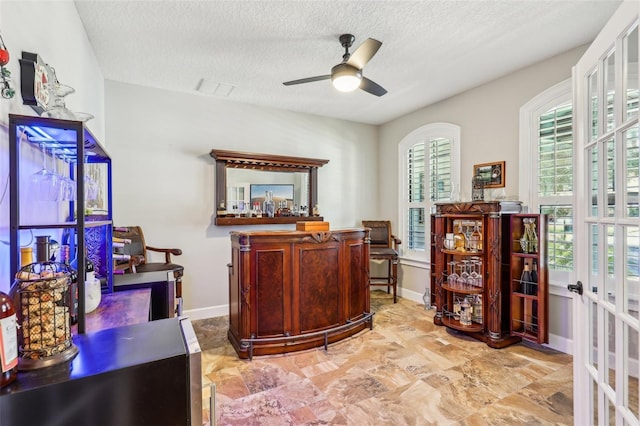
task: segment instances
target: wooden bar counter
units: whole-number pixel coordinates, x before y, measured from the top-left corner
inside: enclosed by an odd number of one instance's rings
[[[369,230],[362,228],[328,231],[260,231],[231,233],[232,251],[232,261],[229,265],[229,292],[230,308],[228,337],[240,358],[250,358],[254,355],[277,354],[317,347],[343,339],[356,333],[367,327],[372,327],[368,281],[369,255]]]

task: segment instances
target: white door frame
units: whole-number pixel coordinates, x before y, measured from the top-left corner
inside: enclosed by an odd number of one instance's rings
[[[624,352],[628,349],[620,331],[624,329],[626,321],[637,327],[637,319],[629,318],[620,307],[624,298],[623,280],[618,276],[623,270],[623,259],[615,258],[616,281],[614,295],[618,295],[612,304],[605,293],[607,242],[603,230],[605,225],[615,228],[616,254],[620,253],[620,222],[618,217],[622,212],[617,201],[615,218],[604,218],[602,212],[607,203],[604,170],[606,153],[598,146],[599,163],[598,214],[591,216],[590,169],[590,161],[585,148],[590,142],[590,112],[587,107],[589,92],[587,75],[597,68],[599,79],[604,74],[603,59],[615,48],[616,69],[620,69],[622,50],[618,39],[640,15],[640,1],[626,1],[617,10],[585,53],[573,70],[574,93],[575,177],[575,196],[576,216],[574,240],[577,279],[583,283],[583,295],[574,294],[574,425],[592,425],[594,409],[598,408],[598,424],[608,424],[615,420],[615,424],[639,425],[638,418],[624,408],[624,400],[627,396],[628,389],[621,385],[625,377],[625,365],[621,361]],[[598,227],[598,273],[593,275],[589,258],[591,254],[591,225]],[[606,112],[604,90],[600,84],[598,88],[599,102],[598,111],[599,137],[603,135]],[[622,102],[616,97],[614,130],[606,134],[608,138],[614,136],[619,144]],[[613,318],[615,346],[611,348],[614,354],[601,350],[608,347],[609,337],[607,323]],[[616,390],[607,385],[609,365],[615,372]],[[616,182],[621,183],[620,157],[616,157]],[[615,93],[622,94],[622,84],[616,79]],[[607,420],[610,404],[614,406],[614,417]],[[596,330],[592,328],[594,310],[597,315]],[[600,291],[594,292],[591,284],[595,281]],[[594,349],[594,336],[597,343]]]

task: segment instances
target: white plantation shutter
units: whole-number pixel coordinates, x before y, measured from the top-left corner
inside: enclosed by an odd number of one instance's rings
[[[574,212],[572,203],[573,189],[573,108],[570,102],[552,108],[539,116],[538,123],[537,154],[537,201],[539,212],[548,215],[549,224],[547,229],[548,247],[548,267],[551,273],[555,271],[571,271],[573,267],[573,222]]]
[[[429,139],[429,160],[430,180],[429,185],[430,187],[431,201],[437,201],[449,199],[451,192],[452,170],[452,140],[445,138]]]
[[[448,200],[450,196],[452,182],[459,183],[458,165],[459,161],[459,126],[443,123],[426,126],[403,141],[400,146],[400,157],[403,161],[400,168],[401,172],[401,206],[400,219],[402,244],[401,249],[403,257],[423,261],[427,260],[430,209],[434,202]]]
[[[407,191],[406,195],[408,200],[407,223],[406,247],[410,250],[415,251],[424,251],[425,247],[425,234],[426,230],[425,221],[425,191],[426,187],[425,176],[426,165],[425,156],[425,144],[421,142],[416,144],[407,151]]]
[[[568,104],[555,108],[540,116],[539,120],[538,147],[538,197],[557,196],[571,196],[573,191],[573,142],[572,119],[572,105]]]

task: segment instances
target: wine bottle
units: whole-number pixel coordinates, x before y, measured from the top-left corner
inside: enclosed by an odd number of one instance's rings
[[[520,280],[522,288],[523,293],[528,295],[533,294],[532,289],[532,279],[528,264],[525,264],[521,276]]]
[[[15,381],[17,376],[18,364],[17,318],[13,302],[11,298],[5,293],[0,291],[0,384],[0,388],[4,387]]]
[[[538,269],[537,260],[533,260],[532,268],[531,273],[531,282],[537,284],[538,282]]]
[[[112,241],[114,245],[114,247],[116,243],[121,244],[129,244],[133,241],[131,239],[116,237],[112,237]]]
[[[276,216],[275,215],[275,203],[273,199],[273,195],[272,191],[266,191],[264,204],[263,215],[266,214],[266,216],[271,218]]]
[[[532,294],[537,296],[538,290],[538,268],[537,261],[534,259],[533,261],[531,275],[531,279],[534,284],[532,286],[534,287]],[[533,299],[532,304],[532,331],[537,333],[538,329],[538,301]]]

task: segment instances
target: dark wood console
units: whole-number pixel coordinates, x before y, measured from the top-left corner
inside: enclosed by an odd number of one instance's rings
[[[254,355],[275,354],[290,352],[328,344],[352,335],[367,327],[372,327],[368,281],[369,255],[369,234],[367,229],[359,228],[333,231],[273,231],[231,232],[232,261],[229,265],[229,292],[230,308],[228,337],[240,358],[250,358]]]

